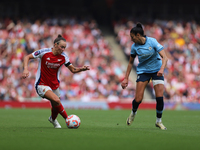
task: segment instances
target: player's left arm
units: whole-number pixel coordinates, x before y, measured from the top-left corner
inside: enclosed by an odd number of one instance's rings
[[[68,66],[67,67],[72,73],[76,73],[88,70],[90,70],[90,67],[85,65],[81,67],[75,67],[71,64]]]
[[[157,76],[163,76],[164,70],[167,64],[168,59],[164,49],[160,51],[159,54],[162,58],[162,65],[160,69],[157,74]]]

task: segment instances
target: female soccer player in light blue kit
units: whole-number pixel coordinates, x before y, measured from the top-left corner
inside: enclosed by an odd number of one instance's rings
[[[142,101],[145,89],[150,80],[152,79],[156,97],[156,110],[157,114],[156,127],[158,127],[163,130],[167,129],[163,124],[161,120],[164,104],[163,98],[164,86],[164,78],[163,73],[168,59],[166,55],[162,45],[158,43],[156,39],[149,37],[145,36],[144,33],[141,23],[137,23],[137,25],[131,29],[130,33],[131,39],[134,43],[131,48],[131,54],[126,72],[125,77],[121,84],[122,88],[125,89],[128,85],[128,81],[129,75],[133,66],[133,62],[137,54],[139,61],[139,63],[137,67],[137,71],[136,90],[135,98],[132,102],[132,109],[131,113],[127,119],[127,125],[130,125],[133,121],[137,112],[138,107],[139,105]]]

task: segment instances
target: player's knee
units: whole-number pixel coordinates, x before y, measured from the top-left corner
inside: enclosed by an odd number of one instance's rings
[[[54,98],[52,101],[53,104],[57,106],[61,104],[59,103],[61,103],[59,98]]]
[[[139,95],[135,97],[135,101],[139,103],[140,102],[142,101],[143,97],[144,96]]]

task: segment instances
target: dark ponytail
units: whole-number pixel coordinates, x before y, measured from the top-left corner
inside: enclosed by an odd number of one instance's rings
[[[137,22],[136,27],[143,29],[142,26],[142,24],[140,23],[138,23]]]
[[[141,23],[137,23],[136,26],[131,29],[130,33],[132,33],[136,35],[138,33],[142,36],[144,36],[144,31]]]
[[[64,38],[59,34],[55,40],[54,39],[54,44],[57,43],[57,44],[62,40],[66,42],[66,39]]]

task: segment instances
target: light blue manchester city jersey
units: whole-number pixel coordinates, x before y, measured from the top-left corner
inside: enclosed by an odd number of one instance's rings
[[[161,64],[162,66],[162,61],[158,52],[161,52],[159,51],[163,50],[163,46],[157,42],[157,40],[155,38],[149,37],[146,36],[146,41],[144,45],[139,44],[135,44],[135,42],[131,47],[131,55],[137,55],[138,57],[139,63],[137,67],[137,74],[146,73],[154,73],[160,70]]]

